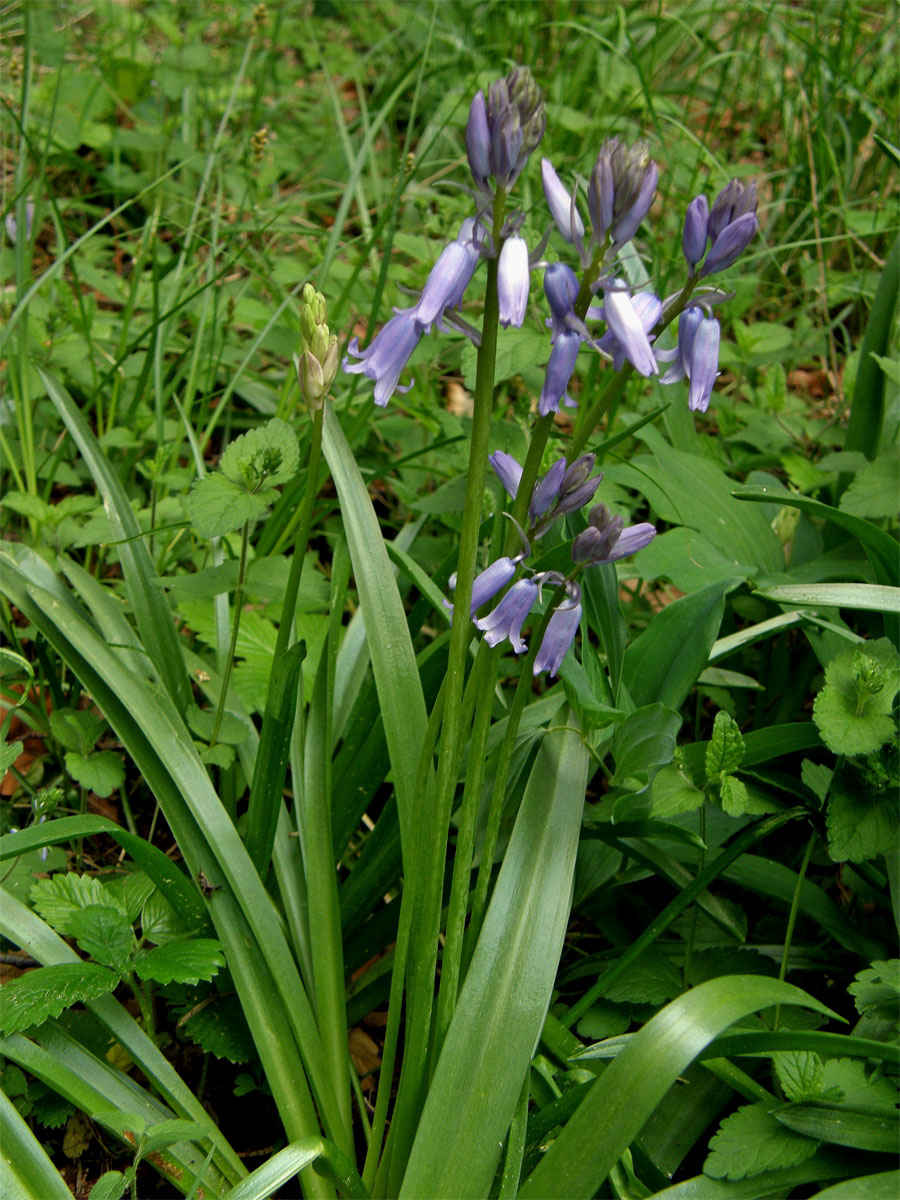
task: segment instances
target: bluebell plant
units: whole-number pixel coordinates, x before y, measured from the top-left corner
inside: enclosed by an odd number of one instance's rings
[[[618,254],[638,233],[654,204],[659,172],[645,140],[628,147],[616,136],[602,143],[587,180],[585,214],[581,178],[568,187],[548,157],[541,160],[541,180],[551,222],[532,251],[523,233],[524,213],[507,210],[507,197],[545,133],[543,96],[526,68],[518,67],[472,99],[465,130],[466,153],[473,184],[474,211],[440,255],[414,305],[397,310],[364,351],[353,338],[343,365],[347,372],[364,374],[375,382],[374,402],[383,407],[393,393],[410,389],[399,380],[422,335],[449,326],[462,329],[481,347],[498,325],[521,327],[529,309],[531,271],[543,269],[543,290],[548,305],[549,351],[544,381],[536,403],[538,422],[525,466],[498,450],[489,460],[513,504],[512,522],[521,545],[508,545],[461,589],[462,571],[451,582],[490,647],[507,641],[518,654],[528,650],[522,629],[547,589],[553,594],[538,646],[531,653],[532,672],[556,674],[581,622],[581,591],[577,577],[583,569],[624,559],[649,544],[657,531],[646,521],[627,527],[602,504],[592,507],[585,527],[571,542],[572,571],[531,571],[526,564],[533,544],[557,521],[590,504],[602,476],[592,476],[596,456],[583,451],[608,399],[593,404],[568,450],[538,479],[550,426],[562,407],[578,407],[570,389],[580,353],[585,348],[609,363],[622,382],[633,372],[667,385],[687,379],[690,411],[707,410],[718,373],[720,326],[712,311],[728,294],[702,281],[732,265],[758,232],[756,185],[732,179],[711,204],[701,193],[687,205],[681,239],[687,274],[683,289],[665,298],[648,289],[636,291],[624,280]],[[482,258],[492,265],[488,283],[495,296],[480,335],[454,316]],[[575,255],[575,263],[544,259],[553,228]],[[657,344],[661,332],[677,319],[677,343],[668,349]],[[484,616],[478,611],[495,600],[495,606]]]

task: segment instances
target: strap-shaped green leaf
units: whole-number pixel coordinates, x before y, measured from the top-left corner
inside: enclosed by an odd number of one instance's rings
[[[778,1004],[803,1006],[834,1016],[824,1005],[795,986],[758,976],[724,976],[703,983],[666,1006],[641,1029],[597,1081],[519,1193],[522,1200],[551,1200],[594,1195],[676,1079],[712,1040],[732,1024],[755,1011]]]
[[[549,731],[543,741],[530,776],[496,886],[428,1094],[401,1191],[403,1197],[486,1197],[500,1155],[500,1146],[514,1114],[522,1085],[548,1008],[569,912],[571,886],[587,777],[588,753],[574,728]]]
[[[4,1129],[3,1152],[0,1156],[0,1192],[10,1200],[71,1200],[71,1192],[18,1111],[4,1092],[0,1089],[0,1117]]]
[[[99,444],[70,395],[54,378],[36,366],[50,398],[75,441],[102,497],[105,511],[118,544],[117,549],[125,578],[131,605],[149,663],[171,696],[180,712],[185,710],[192,697],[179,641],[166,595],[142,536],[142,532],[120,481]]]
[[[404,859],[410,863],[416,807],[416,776],[427,723],[424,700],[406,617],[376,516],[363,479],[336,415],[327,407],[323,431],[323,448],[339,497],[343,521],[357,585],[394,778],[404,842]]]

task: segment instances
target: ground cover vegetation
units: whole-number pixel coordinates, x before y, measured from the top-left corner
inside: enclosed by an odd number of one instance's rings
[[[4,3],[0,398],[2,661],[0,1190],[9,1197],[523,1197],[896,1197],[898,1029],[898,425],[897,9],[889,3],[285,3],[95,3]]]

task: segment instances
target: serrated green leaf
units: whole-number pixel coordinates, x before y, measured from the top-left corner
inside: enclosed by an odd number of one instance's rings
[[[842,496],[839,507],[843,511],[862,518],[891,518],[897,515],[897,498],[900,491],[900,461],[895,452],[880,456],[860,469]]]
[[[619,1003],[646,1003],[658,1005],[678,995],[682,989],[681,973],[678,967],[661,953],[652,949],[645,952],[613,981],[603,994],[606,1000]]]
[[[631,1022],[631,1016],[629,1008],[604,1000],[595,1003],[581,1019],[576,1026],[578,1034],[585,1039],[597,1040],[612,1037],[625,1032]]]
[[[98,751],[86,756],[68,751],[65,756],[66,767],[69,774],[80,786],[100,797],[107,797],[124,783],[125,776],[124,765],[121,758],[114,751]]]
[[[246,723],[225,711],[222,715],[216,741],[237,747],[247,740],[250,732]],[[216,713],[210,709],[201,709],[193,704],[187,711],[186,718],[191,731],[199,737],[207,741],[211,739],[215,727]]]
[[[708,780],[734,772],[743,760],[745,750],[744,741],[737,724],[728,713],[720,711],[716,715],[711,739],[706,749],[705,760],[705,769]]]
[[[3,506],[40,524],[45,524],[50,521],[51,513],[50,505],[38,496],[16,490],[10,490],[3,495]]]
[[[824,1089],[840,1091],[842,1103],[857,1107],[894,1113],[897,1105],[898,1093],[896,1080],[889,1076],[879,1076],[870,1080],[866,1074],[864,1063],[857,1058],[834,1058],[826,1061],[823,1070]]]
[[[69,931],[69,921],[74,914],[85,907],[99,905],[121,911],[116,896],[107,890],[96,877],[69,872],[56,874],[50,878],[36,881],[30,892],[32,907],[59,933],[67,935]]]
[[[651,817],[668,818],[700,808],[704,801],[704,793],[697,788],[680,767],[673,765],[662,768],[654,778],[652,784],[652,800]]]
[[[773,1062],[778,1080],[786,1099],[793,1102],[811,1099],[821,1094],[824,1086],[824,1066],[818,1054],[807,1051],[788,1051],[773,1054]]]
[[[92,750],[107,724],[104,718],[86,710],[78,710],[71,708],[60,708],[50,713],[50,721],[51,731],[65,749],[85,756]]]
[[[97,964],[80,962],[56,964],[35,969],[3,985],[3,1003],[0,1007],[0,1031],[5,1035],[41,1024],[50,1017],[55,1017],[71,1005],[98,998],[114,990],[120,980],[117,974]]]
[[[813,718],[826,745],[836,754],[861,755],[874,753],[894,735],[895,726],[891,715],[894,696],[900,688],[900,658],[889,639],[883,638],[842,652],[829,662],[825,674],[825,685],[818,694],[814,703]]]
[[[710,1142],[710,1152],[703,1166],[704,1174],[717,1178],[740,1179],[761,1174],[766,1171],[793,1166],[804,1161],[815,1153],[818,1144],[816,1140],[783,1127],[770,1113],[765,1103],[742,1107],[724,1120]]]
[[[104,882],[104,888],[108,895],[125,914],[132,925],[136,920],[145,902],[154,891],[156,884],[144,870],[135,870],[108,880]]]
[[[134,938],[130,922],[124,914],[116,909],[100,905],[91,905],[74,912],[68,921],[68,933],[74,936],[83,952],[102,965],[110,967],[122,974],[128,967],[130,956],[134,946]]]
[[[857,776],[852,776],[846,771],[840,771],[832,785],[827,810],[826,819],[829,853],[835,861],[862,861],[895,851],[898,840],[898,820],[900,816],[900,802],[895,794],[876,797],[860,792]]]
[[[209,1053],[234,1063],[243,1063],[252,1060],[255,1054],[253,1041],[238,999],[235,995],[214,997],[210,1003],[205,1005],[179,1027],[183,1033]]]
[[[279,419],[274,418],[262,425],[254,428],[232,441],[222,455],[219,466],[226,479],[244,488],[258,489],[262,485],[271,488],[287,482],[296,475],[299,464],[299,449],[296,436],[290,426]]]
[[[747,813],[750,807],[750,799],[746,785],[739,779],[731,775],[727,775],[721,780],[720,791],[720,797],[723,810],[731,816],[738,817]]]
[[[31,1116],[42,1125],[50,1129],[61,1129],[76,1110],[75,1106],[55,1092],[41,1084],[35,1084],[29,1092],[29,1098],[32,1102]]]
[[[854,982],[849,985],[848,992],[852,995],[858,1012],[862,1015],[875,1015],[896,1021],[900,1015],[900,958],[884,961],[873,962],[870,967],[857,973]]]
[[[174,908],[160,891],[154,891],[146,900],[141,911],[141,933],[143,939],[158,945],[183,938],[187,931],[181,918]]]
[[[128,1184],[127,1176],[119,1171],[114,1170],[103,1173],[89,1192],[89,1200],[120,1200]]]
[[[140,978],[149,979],[161,984],[176,982],[189,984],[211,979],[225,963],[221,943],[213,939],[197,939],[167,943],[139,953],[134,959],[134,967]]]
[[[225,535],[241,528],[248,522],[256,521],[278,495],[271,487],[254,493],[248,493],[219,473],[213,473],[195,481],[188,496],[187,507],[189,520],[199,534],[208,538]]]

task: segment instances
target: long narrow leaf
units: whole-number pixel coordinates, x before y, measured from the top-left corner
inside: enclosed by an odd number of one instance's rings
[[[71,1193],[38,1141],[5,1093],[0,1089],[0,1119],[4,1129],[2,1149],[0,1153],[0,1192],[9,1200],[71,1200]]]
[[[49,396],[76,443],[102,496],[105,511],[114,533],[132,607],[150,667],[165,686],[180,712],[185,710],[191,699],[189,683],[179,642],[166,595],[142,537],[142,532],[120,481],[95,437],[68,392],[50,375],[36,367]]]
[[[519,1192],[521,1200],[551,1200],[594,1195],[680,1074],[714,1038],[730,1025],[753,1012],[777,1004],[802,1006],[833,1016],[824,1005],[793,985],[757,976],[723,976],[699,985],[665,1007],[633,1037],[627,1048],[605,1070]]]
[[[515,1111],[523,1081],[548,1008],[569,912],[573,872],[587,777],[588,754],[576,730],[564,728],[547,733],[535,761],[485,921],[446,1038],[424,1108],[400,1194],[406,1197],[486,1197],[500,1155],[500,1146]]]

